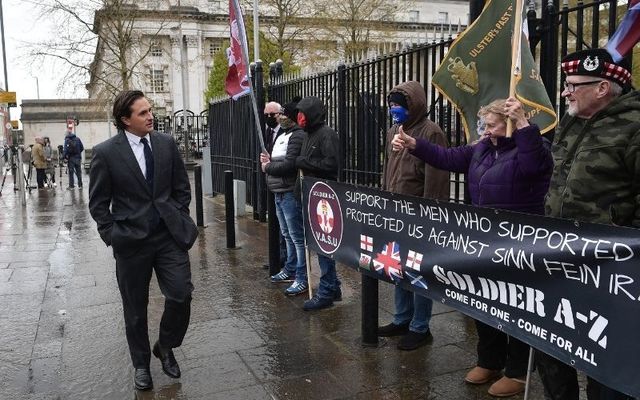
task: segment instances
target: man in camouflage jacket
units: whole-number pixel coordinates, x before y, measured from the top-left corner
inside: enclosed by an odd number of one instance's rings
[[[562,68],[567,77],[562,95],[567,100],[568,110],[561,122],[552,147],[554,168],[545,205],[545,212],[548,216],[614,225],[640,227],[640,92],[629,90],[631,76],[624,60],[616,64],[604,49],[592,49],[571,53],[563,59]],[[537,352],[536,360],[547,398],[553,400],[578,400],[579,393],[576,370],[545,354]],[[622,400],[631,398],[588,377],[587,392],[588,399]]]

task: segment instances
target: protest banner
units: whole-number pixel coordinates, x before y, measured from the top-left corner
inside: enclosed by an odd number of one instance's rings
[[[640,230],[559,219],[429,200],[340,183],[303,178],[303,206],[306,242],[312,250],[323,253],[361,272],[421,293],[435,301],[439,301],[552,355],[603,383],[633,396],[640,396],[640,381],[636,378],[640,367],[640,341],[636,339],[640,328]]]

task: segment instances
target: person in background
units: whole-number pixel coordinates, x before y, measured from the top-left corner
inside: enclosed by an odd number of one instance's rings
[[[65,137],[64,141],[63,156],[66,161],[67,159],[69,180],[69,189],[73,189],[75,185],[74,182],[74,175],[77,177],[78,187],[81,188],[83,187],[82,179],[81,160],[84,147],[82,142],[79,137],[77,137],[73,131],[68,131]]]
[[[316,97],[305,97],[297,105],[298,110],[297,123],[307,134],[303,142],[300,154],[296,160],[296,166],[306,176],[332,180],[336,180],[338,173],[339,139],[336,131],[326,125],[325,121],[326,115],[326,108],[320,99]],[[324,309],[332,306],[334,301],[342,300],[341,284],[336,271],[335,260],[318,252],[318,261],[321,273],[319,286],[312,299],[306,300],[302,308],[306,311]],[[298,178],[296,185],[296,197],[300,199],[301,189],[301,182]]]
[[[45,182],[51,187],[55,187],[55,166],[53,160],[53,151],[49,137],[44,137],[44,153],[46,161]]]
[[[624,59],[617,64],[605,49],[590,49],[569,54],[562,60],[561,67],[566,77],[562,94],[568,104],[567,114],[561,119],[552,148],[555,164],[545,205],[545,213],[549,216],[619,226],[640,228],[640,92],[631,89],[630,67]],[[551,400],[579,400],[579,389],[576,370],[551,356],[540,352],[536,352],[536,365],[544,387],[546,397]],[[587,399],[592,400],[627,400],[632,398],[587,376]]]
[[[275,283],[282,282],[295,278],[291,286],[284,291],[286,295],[294,296],[308,291],[308,284],[306,266],[303,219],[300,199],[295,197],[294,190],[298,172],[295,165],[296,159],[300,154],[301,147],[306,134],[296,123],[297,119],[297,98],[284,105],[279,116],[280,133],[273,145],[271,155],[261,153],[261,163],[262,169],[267,175],[267,185],[270,191],[274,194],[276,210],[281,233],[285,240],[287,259],[285,266],[279,273],[272,276],[271,281]]]
[[[536,214],[544,214],[544,198],[548,188],[553,165],[549,141],[542,137],[537,125],[530,125],[525,116],[522,104],[514,98],[496,100],[481,108],[478,115],[484,124],[484,131],[480,132],[481,140],[474,144],[447,149],[433,144],[426,140],[413,138],[400,129],[392,141],[393,148],[397,151],[407,150],[413,155],[437,168],[467,174],[472,205]],[[504,376],[492,384],[487,391],[490,395],[498,397],[509,397],[524,391],[529,346],[481,322],[476,321],[478,340],[477,350],[478,356],[477,366],[470,370],[464,379],[468,383],[477,385],[487,383],[498,377],[504,367]],[[516,129],[510,139],[506,137],[507,119],[511,119]]]
[[[46,174],[45,172],[47,164],[44,151],[44,142],[43,138],[39,136],[35,138],[35,143],[32,149],[32,160],[33,164],[36,169],[36,173],[37,185],[38,189],[44,189],[44,186],[46,178]]]
[[[392,151],[391,141],[401,128],[410,137],[425,139],[434,144],[447,147],[446,137],[438,125],[426,118],[427,102],[424,89],[418,82],[410,81],[401,84],[392,89],[388,97],[389,109],[393,123],[387,134],[385,159],[381,189],[401,194],[440,200],[449,200],[449,172],[435,168],[412,156],[406,151]],[[432,338],[429,327],[432,311],[432,300],[396,284],[394,298],[395,308],[393,321],[386,325],[378,327],[378,335],[386,337],[403,335],[396,346],[401,350],[414,350],[428,343]]]

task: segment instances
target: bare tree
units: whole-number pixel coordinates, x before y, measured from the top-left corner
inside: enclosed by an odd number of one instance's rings
[[[83,84],[93,98],[107,98],[120,91],[130,88],[136,79],[142,79],[138,67],[156,44],[151,38],[158,34],[163,27],[162,22],[154,25],[153,30],[145,35],[144,41],[136,32],[141,17],[149,18],[150,14],[149,10],[143,11],[145,1],[139,2],[140,7],[129,0],[35,0],[41,11],[41,19],[56,21],[56,31],[50,35],[51,39],[29,44],[29,55],[42,63],[53,61],[61,75],[59,90],[69,92],[69,84],[73,87],[72,91],[76,93]]]
[[[368,50],[373,43],[384,42],[390,33],[397,29],[394,23],[399,15],[401,3],[405,9],[408,3],[396,0],[319,0],[316,4],[317,11],[316,15],[324,20],[323,28],[329,33],[328,37],[336,41],[338,45],[335,51],[342,51],[345,58],[356,56]]]

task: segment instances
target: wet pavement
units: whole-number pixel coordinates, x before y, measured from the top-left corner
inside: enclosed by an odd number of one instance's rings
[[[360,275],[341,265],[338,271],[343,281],[343,301],[326,310],[305,313],[301,308],[306,296],[288,298],[282,294],[287,284],[271,284],[262,265],[267,258],[267,225],[247,218],[238,218],[236,238],[239,249],[226,250],[223,196],[204,200],[206,225],[190,253],[194,287],[191,324],[183,345],[175,352],[183,373],[179,381],[163,375],[158,359],[152,358],[151,367],[155,390],[143,393],[133,390],[131,365],[125,337],[121,303],[115,277],[115,263],[110,249],[101,242],[88,210],[88,188],[32,190],[23,208],[9,181],[0,196],[0,399],[397,399],[489,399],[488,384],[476,387],[462,383],[466,371],[475,364],[475,328],[472,320],[440,304],[435,305],[431,326],[433,343],[412,352],[398,351],[394,337],[378,348],[363,348],[360,344]],[[163,299],[154,278],[152,284],[149,308],[150,339],[156,340]],[[391,320],[393,287],[380,282],[380,321],[385,324]],[[538,378],[534,375],[530,399],[543,399]],[[314,274],[319,272],[314,261]]]

